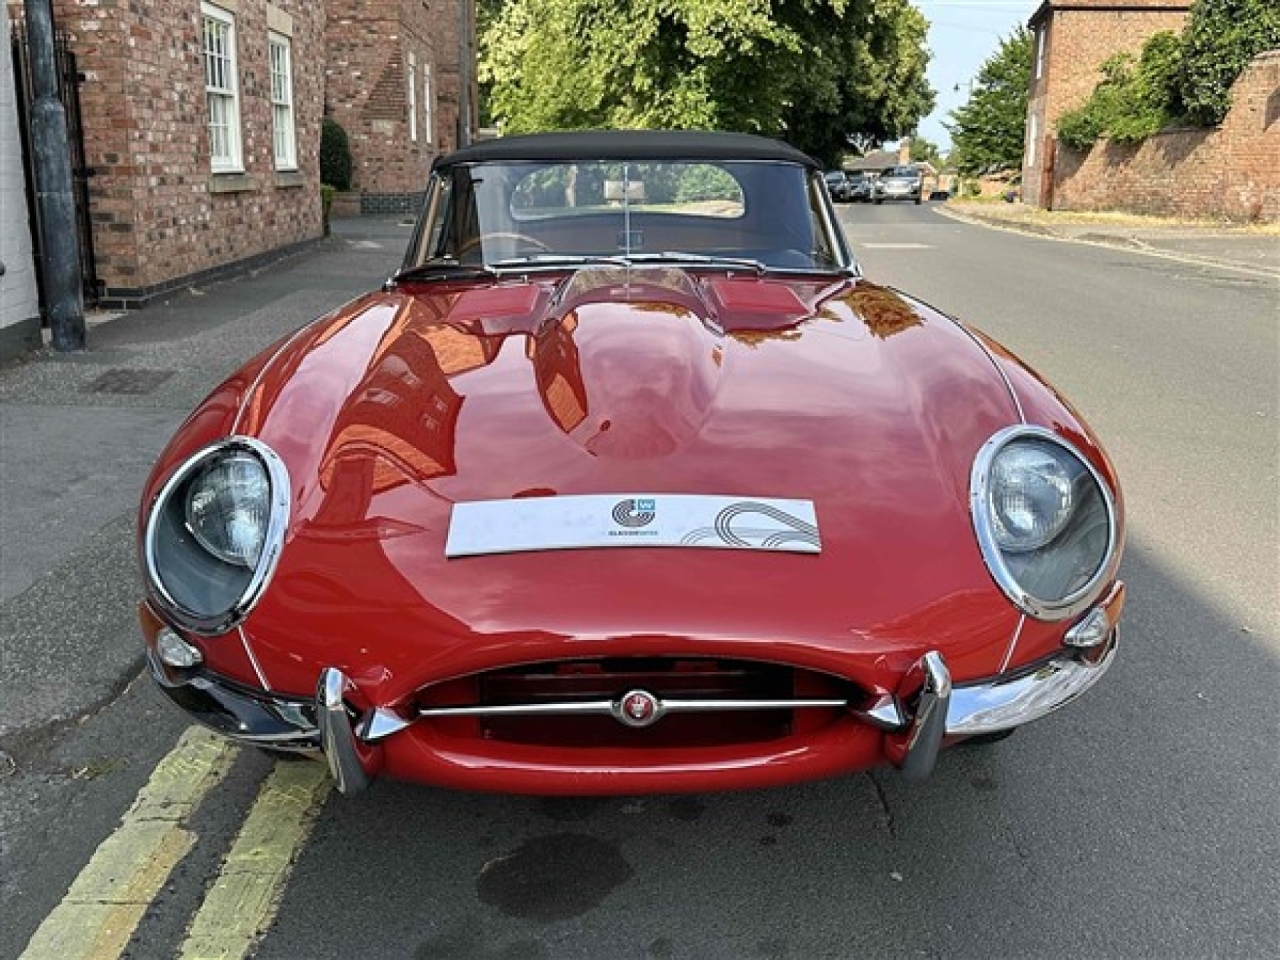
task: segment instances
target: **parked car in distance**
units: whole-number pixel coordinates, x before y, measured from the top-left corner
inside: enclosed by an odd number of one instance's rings
[[[849,176],[844,170],[832,170],[824,173],[823,177],[829,194],[832,200],[838,203],[849,202],[851,186]]]
[[[874,178],[870,173],[863,171],[856,171],[848,173],[847,199],[851,202],[871,202]]]
[[[820,166],[785,143],[738,134],[617,131],[499,138],[436,159],[402,267],[381,287],[302,327],[231,374],[177,430],[144,486],[140,508],[141,624],[152,677],[191,718],[244,744],[321,756],[348,796],[382,776],[465,790],[568,795],[666,793],[773,787],[891,764],[914,782],[928,775],[945,746],[999,738],[1080,698],[1113,664],[1126,587],[1117,577],[1124,536],[1123,503],[1115,471],[1082,417],[1023,363],[980,332],[862,274],[840,230]],[[1021,759],[1053,754],[1048,738]]]
[[[873,201],[878,204],[888,200],[909,200],[918,204],[922,202],[923,188],[923,172],[918,168],[909,164],[886,169],[876,181],[873,192]]]

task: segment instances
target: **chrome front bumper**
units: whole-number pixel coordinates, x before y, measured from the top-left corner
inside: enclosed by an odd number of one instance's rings
[[[944,740],[1002,732],[1043,717],[1079,697],[1105,674],[1115,657],[1119,629],[1114,627],[1104,643],[1091,650],[1065,651],[1022,673],[955,687],[941,653],[927,652],[903,680],[903,696],[887,698],[860,719],[886,732],[890,756],[910,782],[919,782],[930,775]],[[153,651],[148,658],[154,678],[171,699],[203,724],[235,740],[278,750],[323,752],[340,792],[350,795],[367,788],[376,770],[371,758],[377,743],[419,720],[380,708],[361,716],[348,707],[352,681],[333,667],[322,670],[312,702],[249,689],[203,671],[176,671],[162,664]],[[678,701],[660,705],[673,712],[692,705]],[[518,713],[518,706],[486,709]],[[487,708],[476,708],[466,711],[475,715]]]
[[[196,721],[218,733],[240,742],[281,751],[316,752],[321,748],[320,732],[316,723],[315,702],[304,699],[283,697],[237,684],[203,670],[178,670],[163,664],[154,649],[148,649],[148,662],[153,679],[165,694]]]

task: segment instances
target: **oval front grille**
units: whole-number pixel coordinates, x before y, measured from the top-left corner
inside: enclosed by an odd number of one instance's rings
[[[708,658],[646,657],[576,660],[516,665],[430,686],[420,691],[416,709],[443,733],[514,743],[569,747],[693,747],[758,742],[820,728],[867,699],[865,693],[847,681],[821,673],[774,664]],[[659,702],[659,719],[640,727],[621,722],[621,697],[639,689]]]

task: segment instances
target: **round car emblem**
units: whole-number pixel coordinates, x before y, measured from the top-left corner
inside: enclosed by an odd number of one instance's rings
[[[661,702],[652,694],[643,690],[634,690],[625,694],[618,703],[615,712],[616,718],[624,724],[633,727],[647,727],[658,719],[661,712]]]

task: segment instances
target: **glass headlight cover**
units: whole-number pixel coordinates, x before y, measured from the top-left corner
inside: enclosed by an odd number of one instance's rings
[[[148,517],[144,535],[144,558],[152,597],[181,625],[204,635],[224,632],[244,619],[265,588],[281,549],[288,520],[289,479],[282,460],[264,444],[252,438],[232,437],[198,452],[177,469],[158,494]]]
[[[252,569],[260,557],[270,515],[270,481],[265,467],[259,459],[247,452],[236,452],[207,462],[191,480],[185,495],[185,515],[187,526],[201,546],[222,561]]]
[[[1096,598],[1112,571],[1117,550],[1117,529],[1114,502],[1110,489],[1086,458],[1051,431],[1036,427],[1021,426],[1004,429],[989,440],[976,456],[971,481],[971,507],[975,529],[984,560],[998,584],[1018,608],[1041,620],[1058,620],[1074,616]]]

